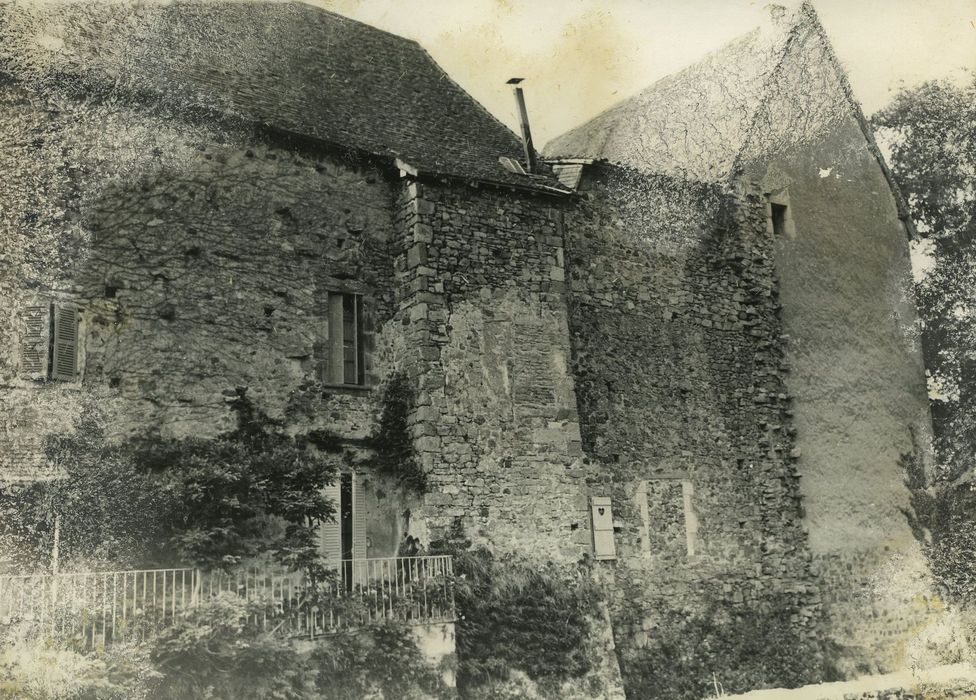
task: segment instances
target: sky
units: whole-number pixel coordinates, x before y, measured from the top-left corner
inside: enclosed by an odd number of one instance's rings
[[[507,78],[522,77],[535,145],[540,148],[549,140],[663,77],[693,62],[732,39],[753,29],[768,15],[767,0],[307,0],[314,4],[420,42],[449,75],[488,109],[517,132],[518,125],[514,102]],[[898,89],[934,79],[967,80],[976,69],[976,0],[812,0],[867,115],[884,106]]]

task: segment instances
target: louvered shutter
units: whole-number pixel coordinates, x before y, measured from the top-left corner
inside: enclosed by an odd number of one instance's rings
[[[54,380],[73,381],[76,377],[77,372],[78,340],[78,309],[67,307],[55,307],[55,316],[52,365],[51,375]]]
[[[321,493],[333,504],[335,520],[322,523],[319,533],[319,552],[326,561],[329,567],[338,568],[341,559],[340,490],[338,475],[334,483],[325,487]]]
[[[48,351],[49,345],[49,306],[32,306],[25,308],[23,316],[23,333],[21,341],[21,373],[30,378],[45,378],[47,374]]]
[[[353,474],[352,485],[352,543],[354,582],[360,584],[364,583],[368,575],[366,562],[367,552],[366,521],[364,481],[360,474]]]

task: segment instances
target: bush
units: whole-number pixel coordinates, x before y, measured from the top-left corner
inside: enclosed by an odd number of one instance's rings
[[[753,606],[732,607],[727,602],[709,601],[697,612],[672,610],[665,613],[655,628],[649,634],[646,647],[628,649],[621,654],[621,670],[628,696],[651,700],[696,700],[714,695],[716,682],[726,694],[771,687],[792,687],[824,680],[824,650],[816,639],[806,636],[791,619],[796,613],[796,604],[785,598],[773,598]]]
[[[511,557],[497,560],[487,549],[455,554],[457,621],[458,688],[462,696],[483,697],[495,682],[508,680],[511,670],[521,670],[542,687],[554,688],[564,681],[585,675],[591,668],[587,644],[591,632],[589,619],[598,614],[598,594],[586,571],[573,567],[561,567],[552,562],[544,563]]]
[[[265,607],[260,603],[245,600],[234,594],[222,593],[189,613],[172,626],[164,629],[152,640],[151,658],[162,676],[153,689],[153,697],[162,700],[179,700],[185,698],[210,698],[214,700],[245,698],[264,698],[278,700],[301,700],[314,697],[316,672],[294,648],[289,640],[277,637],[261,628],[254,620],[260,619]]]
[[[341,700],[381,696],[389,700],[452,697],[453,693],[443,682],[439,673],[427,663],[405,627],[392,624],[382,624],[374,627],[340,633],[325,640],[312,651],[310,660],[318,672],[317,687],[322,700]]]
[[[147,651],[131,645],[118,645],[101,657],[84,654],[68,644],[51,639],[28,623],[11,623],[0,629],[0,699],[61,700],[145,700],[149,698],[148,692],[158,675],[149,661]]]

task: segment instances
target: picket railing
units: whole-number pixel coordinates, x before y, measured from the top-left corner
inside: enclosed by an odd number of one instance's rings
[[[424,556],[420,557],[345,560],[322,581],[309,581],[302,573],[253,569],[228,572],[185,568],[169,569],[0,576],[0,624],[23,619],[53,633],[70,636],[93,648],[132,636],[139,637],[169,625],[201,603],[222,593],[235,595],[249,602],[248,622],[280,635],[312,638],[389,619],[413,625],[454,620],[453,569],[451,556]]]

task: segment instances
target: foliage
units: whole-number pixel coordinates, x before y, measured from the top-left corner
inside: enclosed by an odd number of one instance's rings
[[[931,255],[933,267],[917,287],[926,362],[936,393],[932,405],[941,480],[951,480],[971,470],[976,459],[976,357],[971,350],[976,342],[976,240],[976,80],[961,88],[947,82],[930,82],[898,94],[891,104],[872,119],[884,140],[890,142],[892,171],[906,197],[912,217],[923,240],[920,248]]]
[[[726,601],[706,600],[701,608],[694,611],[669,610],[648,634],[647,646],[627,650],[621,656],[621,670],[629,697],[675,700],[696,700],[714,694],[716,682],[728,694],[766,687],[792,687],[824,680],[823,663],[824,651],[816,640],[805,636],[792,619],[796,612],[795,607],[786,597],[768,599],[765,604],[731,608]]]
[[[103,656],[97,657],[79,652],[66,643],[53,640],[29,623],[14,622],[0,628],[0,699],[73,700],[142,700],[148,698],[147,692],[159,674],[152,667],[145,650],[128,645],[119,645]]]
[[[972,517],[976,510],[976,490],[970,482],[949,488],[929,488],[918,448],[901,456],[901,465],[906,474],[906,485],[910,492],[910,509],[903,510],[916,538],[923,546],[934,577],[942,591],[943,598],[947,601],[970,603],[976,602],[976,572],[972,565],[976,550],[976,520]]]
[[[190,438],[180,440],[150,437],[120,445],[107,444],[90,426],[82,426],[75,435],[51,441],[49,456],[63,467],[64,479],[34,484],[19,492],[6,488],[0,491],[0,540],[19,557],[21,567],[45,565],[53,544],[53,513],[60,514],[60,552],[63,560],[137,567],[188,563],[224,567],[267,552],[291,568],[317,568],[316,528],[320,522],[333,516],[333,506],[322,494],[322,488],[334,478],[335,466],[298,440],[275,430],[277,426],[253,407],[242,393],[237,402],[238,428],[214,439]]]
[[[402,485],[418,493],[424,493],[427,486],[426,475],[417,460],[408,426],[407,419],[414,406],[415,397],[413,387],[405,373],[398,372],[391,375],[384,386],[382,400],[382,412],[380,416],[377,431],[371,441],[376,450],[376,455],[371,461],[371,466],[376,472],[392,476]]]
[[[484,697],[493,694],[493,684],[508,680],[511,670],[523,671],[541,687],[556,688],[561,682],[585,675],[590,669],[587,641],[590,636],[590,618],[598,613],[598,594],[586,571],[575,567],[561,567],[552,562],[531,561],[514,557],[496,558],[486,549],[455,553],[457,622],[458,690],[464,697]]]
[[[874,117],[874,124],[891,144],[891,164],[894,175],[907,198],[910,212],[922,239],[920,245],[931,257],[932,267],[917,286],[926,364],[932,378],[932,409],[937,469],[927,477],[916,451],[902,456],[908,485],[912,495],[909,521],[926,550],[936,579],[951,601],[976,602],[976,581],[971,564],[976,555],[976,523],[972,517],[976,497],[970,477],[976,464],[976,356],[972,349],[976,345],[976,156],[976,80],[961,88],[946,82],[931,82],[898,94],[891,105]]]
[[[192,610],[172,626],[164,628],[153,641],[151,656],[162,677],[153,687],[153,696],[162,700],[178,700],[182,698],[266,698],[278,700],[300,700],[314,696],[316,671],[296,652],[289,640],[277,637],[261,628],[254,620],[260,619],[265,607],[261,603],[244,599],[234,594],[225,593]]]
[[[4,627],[0,657],[0,698],[115,700],[182,700],[195,697],[211,700],[344,700],[379,696],[398,699],[450,697],[439,673],[425,659],[407,628],[388,622],[324,637],[310,643],[280,636],[258,624],[267,610],[265,602],[244,599],[231,593],[223,593],[192,609],[156,634],[145,634],[138,642],[114,643],[98,655],[72,649],[70,643],[56,642],[39,630],[21,624]]]
[[[399,699],[452,697],[439,674],[423,657],[415,642],[404,627],[388,623],[356,631],[346,631],[331,637],[323,644],[319,644],[311,654],[311,662],[318,671],[318,689],[323,699],[336,699],[374,697],[380,693],[384,698]]]

